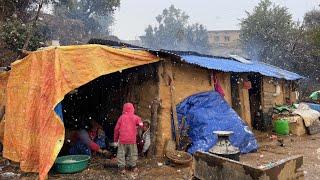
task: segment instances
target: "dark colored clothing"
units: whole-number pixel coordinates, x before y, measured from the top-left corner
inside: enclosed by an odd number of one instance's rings
[[[94,140],[95,143],[99,145],[101,149],[105,149],[107,147],[106,144],[106,138],[104,134],[98,134],[96,138]]]
[[[142,133],[141,137],[138,137],[137,143],[138,153],[141,154],[146,154],[150,146],[151,141],[150,136],[150,129],[146,130],[148,131],[142,132]]]
[[[93,151],[94,152],[95,152],[99,151],[100,147],[98,144],[91,140],[91,139],[87,131],[85,130],[79,130],[81,131],[77,131],[74,135],[73,134],[72,141],[76,143],[70,148],[69,153],[70,154],[78,154],[91,155]]]
[[[69,150],[69,154],[72,155],[79,155],[79,154],[83,155],[87,155],[91,156],[92,154],[92,152],[90,148],[87,148],[89,147],[80,141],[77,141]]]

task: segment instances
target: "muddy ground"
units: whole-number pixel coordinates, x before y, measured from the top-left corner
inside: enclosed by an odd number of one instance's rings
[[[303,170],[305,175],[305,179],[313,180],[320,179],[320,134],[310,136],[306,135],[301,137],[295,136],[285,136],[277,137],[283,139],[284,146],[281,146],[277,139],[271,137],[272,133],[266,133],[256,132],[256,137],[259,142],[260,148],[257,153],[252,153],[241,156],[241,161],[258,167],[264,164],[277,161],[292,155],[302,154],[304,157],[304,161]],[[192,179],[192,167],[186,167],[167,165],[163,165],[165,164],[164,160],[156,159],[140,159],[138,163],[139,167],[139,173],[128,172],[126,175],[120,175],[114,167],[110,167],[111,161],[100,158],[96,158],[91,160],[89,167],[84,171],[80,173],[68,175],[57,174],[53,172],[50,172],[49,179],[150,179],[155,180],[188,179]],[[17,164],[6,164],[2,158],[0,161],[0,179],[36,179],[38,175],[31,173],[24,173],[20,171]]]
[[[165,165],[165,160],[155,160],[144,158],[145,159],[140,159],[138,163],[139,171],[138,173],[134,173],[128,170],[125,175],[121,175],[116,168],[116,164],[110,160],[100,157],[96,157],[91,159],[89,167],[81,173],[71,174],[57,174],[53,171],[49,173],[49,179],[56,179],[63,180],[70,179],[79,180],[90,179],[88,180],[104,179],[108,180],[115,179],[142,179],[153,180],[190,179],[192,178],[192,172],[190,166],[181,166]],[[17,164],[12,164],[3,166],[5,165],[0,166],[0,179],[19,179],[30,180],[37,179],[37,175],[33,173],[24,173],[20,171]],[[11,176],[4,177],[3,174],[14,171],[15,175]]]

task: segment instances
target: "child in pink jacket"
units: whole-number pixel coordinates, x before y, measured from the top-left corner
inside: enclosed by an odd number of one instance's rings
[[[125,173],[126,159],[126,154],[128,158],[127,166],[134,171],[137,171],[136,164],[137,158],[138,160],[138,155],[136,141],[137,130],[137,126],[143,127],[143,124],[140,117],[134,114],[134,107],[132,103],[126,103],[123,107],[123,112],[121,116],[119,118],[115,127],[114,132],[114,142],[119,142],[117,154],[118,166],[122,173]]]

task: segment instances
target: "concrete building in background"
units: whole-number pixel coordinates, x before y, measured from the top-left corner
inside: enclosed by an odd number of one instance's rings
[[[234,54],[243,56],[245,55],[242,50],[240,46],[240,30],[218,30],[216,31],[209,31],[209,43],[210,43],[212,47],[212,51],[210,52],[214,55],[221,56],[227,56],[230,54]]]
[[[139,46],[143,46],[142,41],[137,39],[135,40],[122,40],[121,42],[127,43],[132,45]]]

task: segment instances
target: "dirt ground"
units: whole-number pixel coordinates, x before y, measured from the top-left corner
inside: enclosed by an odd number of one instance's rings
[[[320,179],[320,134],[314,135],[307,135],[299,137],[297,136],[285,136],[277,137],[283,139],[284,146],[280,146],[278,140],[270,138],[272,133],[267,133],[255,132],[260,147],[258,151],[259,152],[242,155],[240,159],[242,162],[253,165],[258,167],[263,164],[266,164],[277,161],[290,156],[300,154],[304,156],[304,164],[302,168],[305,175],[305,179],[313,180]],[[66,175],[58,174],[51,172],[49,174],[49,179],[150,179],[154,180],[183,179],[192,179],[192,171],[191,167],[183,167],[168,165],[163,165],[165,164],[164,160],[140,159],[138,163],[139,169],[139,173],[128,172],[126,175],[120,175],[114,167],[106,166],[106,164],[111,164],[111,161],[98,157],[92,159],[88,168],[84,171],[80,173]],[[0,179],[37,179],[37,175],[33,173],[24,173],[19,170],[19,165],[11,163],[6,165],[4,159],[0,159]]]
[[[127,171],[126,175],[121,175],[113,165],[113,163],[109,159],[105,159],[100,157],[96,157],[91,159],[89,167],[81,173],[71,174],[57,174],[54,172],[49,172],[49,179],[57,179],[61,180],[68,179],[75,179],[79,180],[86,179],[92,180],[101,179],[109,180],[114,179],[144,179],[161,180],[178,179],[176,180],[191,179],[192,177],[191,167],[182,166],[172,167],[173,166],[164,165],[164,160],[160,161],[148,159],[140,159],[138,163],[139,171],[138,173],[134,173],[130,171]],[[19,179],[30,180],[37,179],[37,175],[33,173],[24,173],[19,170],[19,166],[16,164],[11,164],[9,165],[0,165],[0,179]],[[8,176],[2,176],[7,172],[12,172],[16,175]],[[2,164],[5,162],[2,160]],[[161,162],[163,164],[157,164]]]

